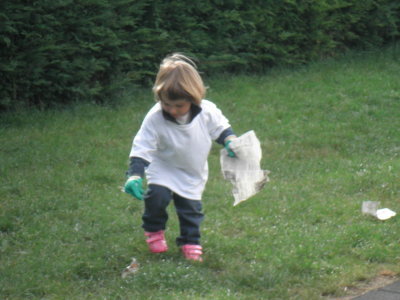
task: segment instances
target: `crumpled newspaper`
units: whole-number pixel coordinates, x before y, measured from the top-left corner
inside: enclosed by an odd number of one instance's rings
[[[230,147],[235,153],[236,157],[229,157],[226,149],[222,149],[220,153],[220,159],[222,174],[225,179],[230,181],[233,185],[232,193],[234,197],[234,206],[250,198],[261,190],[269,180],[268,174],[271,173],[267,170],[262,170],[260,167],[260,163],[262,156],[262,152],[259,140],[256,136],[255,132],[252,130],[235,139],[230,143]]]

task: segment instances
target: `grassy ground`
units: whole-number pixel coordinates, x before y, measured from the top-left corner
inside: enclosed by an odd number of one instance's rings
[[[398,216],[386,221],[379,221],[361,214],[361,203],[366,200],[380,201],[382,206],[400,213],[400,54],[390,50],[347,56],[341,59],[324,61],[293,70],[274,70],[264,76],[244,76],[211,78],[206,82],[210,86],[208,98],[216,102],[230,120],[238,135],[254,128],[263,146],[263,167],[270,170],[271,181],[261,193],[236,207],[232,206],[229,183],[223,181],[219,167],[219,146],[215,145],[210,156],[210,178],[204,197],[205,220],[202,228],[205,263],[191,264],[183,259],[173,243],[178,231],[177,219],[171,206],[167,238],[171,247],[169,253],[151,256],[145,245],[140,220],[143,204],[120,192],[123,183],[131,141],[145,113],[153,103],[150,91],[132,92],[115,107],[97,107],[93,105],[77,105],[67,110],[39,112],[33,111],[1,115],[0,142],[0,294],[3,299],[314,299],[344,295],[345,288],[367,280],[383,270],[398,274],[400,270],[399,242],[400,230]],[[133,256],[140,262],[140,271],[135,275],[121,280],[121,271],[130,261]]]

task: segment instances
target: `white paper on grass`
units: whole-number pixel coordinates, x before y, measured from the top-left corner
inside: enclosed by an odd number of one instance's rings
[[[222,173],[225,179],[230,181],[233,185],[232,193],[234,197],[234,206],[256,194],[262,189],[269,180],[268,176],[269,171],[260,169],[260,163],[262,156],[262,152],[260,143],[253,130],[250,131],[235,139],[230,143],[230,147],[235,153],[236,157],[229,157],[226,149],[222,149],[220,153],[220,160]]]
[[[378,208],[380,204],[380,202],[376,201],[363,201],[362,206],[362,213],[368,215],[370,215],[376,217],[376,215]]]
[[[380,220],[386,220],[396,215],[397,214],[393,211],[387,208],[382,208],[384,209],[378,209],[376,213],[377,218]]]
[[[373,216],[379,219],[380,220],[386,220],[394,216],[396,216],[396,212],[393,211],[387,208],[379,209],[378,208],[380,204],[380,202],[376,201],[363,201],[362,206],[362,213],[365,214]]]

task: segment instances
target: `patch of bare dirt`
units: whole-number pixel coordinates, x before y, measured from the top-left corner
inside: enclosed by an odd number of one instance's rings
[[[349,300],[367,293],[367,292],[381,288],[394,282],[399,279],[393,271],[385,270],[380,272],[378,276],[370,280],[363,282],[361,282],[353,286],[344,288],[346,296],[340,297],[328,297],[327,300]]]

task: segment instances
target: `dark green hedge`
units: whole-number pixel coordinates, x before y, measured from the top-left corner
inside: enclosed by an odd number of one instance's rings
[[[275,65],[303,63],[326,56],[331,56],[350,48],[364,48],[381,46],[399,37],[400,19],[400,3],[396,0],[281,0],[215,0],[211,1],[155,0],[91,0],[85,1],[63,0],[41,0],[35,1],[1,0],[0,8],[0,109],[7,109],[26,104],[44,106],[67,103],[73,101],[94,101],[99,102],[112,101],[117,91],[131,84],[147,84],[152,81],[160,60],[168,53],[179,51],[197,57],[201,62],[201,69],[207,73],[219,71],[243,71],[258,72]]]

